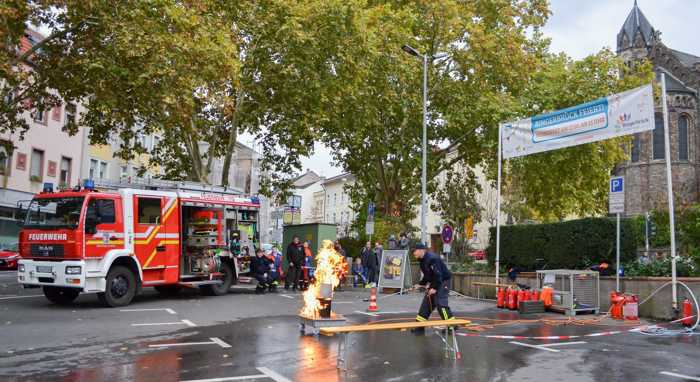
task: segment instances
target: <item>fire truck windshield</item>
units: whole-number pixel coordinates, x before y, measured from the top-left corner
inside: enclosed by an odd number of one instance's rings
[[[59,228],[76,228],[80,220],[80,215],[84,199],[84,197],[65,197],[63,198],[37,198],[32,200],[29,206],[26,217],[24,226],[30,228],[48,229]]]

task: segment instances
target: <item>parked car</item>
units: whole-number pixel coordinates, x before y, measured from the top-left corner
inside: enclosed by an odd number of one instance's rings
[[[18,262],[20,258],[18,248],[18,243],[11,243],[11,244],[0,247],[0,270],[17,270]]]
[[[478,251],[470,252],[469,255],[471,257],[476,261],[477,260],[485,260],[486,258],[486,253],[484,250],[480,250]]]

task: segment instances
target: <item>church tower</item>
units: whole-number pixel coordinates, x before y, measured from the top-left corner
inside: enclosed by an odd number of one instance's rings
[[[642,214],[648,211],[667,208],[665,161],[671,161],[674,199],[678,208],[700,201],[700,132],[696,128],[699,114],[698,91],[700,87],[700,70],[695,70],[696,66],[700,67],[700,57],[669,48],[661,40],[659,31],[655,30],[635,1],[617,36],[617,53],[628,65],[633,66],[636,61],[647,59],[651,61],[658,82],[662,73],[666,75],[668,106],[668,122],[670,142],[670,152],[666,152],[664,141],[664,131],[662,109],[658,99],[655,107],[654,130],[635,134],[632,139],[628,160],[618,165],[614,174],[625,176],[626,189],[625,214],[630,215]]]
[[[628,64],[648,57],[652,46],[653,39],[658,35],[649,21],[639,8],[636,0],[635,0],[633,7],[622,26],[617,36],[617,54]]]

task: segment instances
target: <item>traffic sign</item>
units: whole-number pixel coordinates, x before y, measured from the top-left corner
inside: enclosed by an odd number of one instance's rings
[[[368,204],[367,217],[368,221],[374,221],[375,209],[375,205],[373,202],[369,202]]]
[[[366,235],[373,235],[374,233],[374,222],[369,220],[366,223]]]
[[[451,243],[451,242],[453,238],[453,228],[448,224],[444,224],[441,234],[443,243],[447,244]]]
[[[624,187],[624,177],[620,176],[610,178],[609,189],[609,213],[614,214],[624,213],[625,198]]]

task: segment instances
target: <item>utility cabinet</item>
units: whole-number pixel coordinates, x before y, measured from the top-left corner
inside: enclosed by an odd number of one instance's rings
[[[599,313],[600,309],[600,293],[599,274],[597,271],[579,270],[570,270],[561,269],[557,270],[541,270],[537,271],[538,290],[548,285],[553,288],[552,305],[550,310],[560,311],[569,316],[574,316],[579,313]]]

